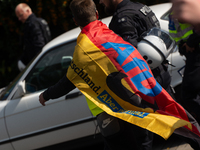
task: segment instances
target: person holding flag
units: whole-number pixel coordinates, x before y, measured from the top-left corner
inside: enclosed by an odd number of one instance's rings
[[[70,5],[70,8],[73,14],[75,23],[80,26],[81,32],[77,38],[77,42],[70,67],[68,68],[67,73],[58,83],[50,87],[39,96],[39,101],[43,106],[50,99],[54,99],[66,94],[76,87],[93,103],[100,108],[99,113],[95,115],[101,116],[102,112],[119,119],[116,121],[112,119],[104,121],[101,127],[109,126],[109,123],[114,123],[113,130],[102,133],[105,136],[110,136],[114,132],[120,131],[122,126],[126,131],[126,127],[133,125],[136,125],[162,136],[164,139],[168,139],[173,132],[182,136],[186,136],[194,139],[195,145],[199,150],[200,146],[200,134],[199,126],[193,118],[186,112],[184,108],[174,101],[170,95],[163,89],[155,79],[148,65],[136,48],[116,34],[100,21],[98,21],[98,12],[93,1],[94,0],[73,0]],[[115,145],[110,145],[109,149],[139,149],[135,144],[135,139],[127,132],[123,132],[128,135],[115,142]],[[125,122],[128,123],[121,126],[121,122]]]

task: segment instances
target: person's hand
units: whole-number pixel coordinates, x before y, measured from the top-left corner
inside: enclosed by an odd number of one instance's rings
[[[189,52],[193,52],[194,50],[194,48],[190,47],[185,43],[183,44],[183,48],[185,45],[186,49],[187,54]]]
[[[193,25],[194,27],[197,31],[200,30],[200,0],[171,0],[172,4],[173,17],[174,19],[178,19],[179,22],[183,23],[187,23]]]
[[[45,105],[45,103],[46,101],[43,96],[43,94],[42,92],[39,96],[39,101],[44,107]]]

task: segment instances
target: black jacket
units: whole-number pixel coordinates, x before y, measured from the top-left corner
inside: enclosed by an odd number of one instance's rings
[[[109,25],[109,28],[119,35],[126,41],[130,43],[134,46],[135,46],[136,48],[138,43],[141,39],[148,31],[154,27],[156,27],[160,28],[160,24],[157,18],[150,8],[147,6],[137,2],[132,2],[129,0],[123,0],[122,2],[118,4],[117,8]],[[160,85],[167,90],[170,95],[172,95],[170,87],[171,79],[171,77],[166,66],[167,65],[161,64],[160,66],[152,70],[152,72],[155,78]]]
[[[43,34],[39,24],[37,18],[34,14],[31,14],[25,22],[24,24],[23,37],[23,53],[21,57],[21,61],[26,65],[38,54],[46,43],[45,42]]]
[[[46,101],[50,99],[55,99],[65,95],[71,91],[76,88],[74,84],[66,77],[66,76],[65,74],[61,80],[54,85],[50,87],[46,90],[44,91],[43,96]]]
[[[151,28],[156,27],[160,27],[159,21],[157,19],[155,15],[148,6],[136,2],[132,2],[129,0],[124,0],[119,4],[118,4],[117,8],[109,25],[109,28],[119,35],[125,40],[132,44],[133,46],[137,47],[137,44],[140,39],[140,36],[150,30]]]

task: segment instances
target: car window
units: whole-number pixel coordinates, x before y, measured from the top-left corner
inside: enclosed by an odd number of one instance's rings
[[[26,93],[31,93],[35,92],[48,88],[48,87],[53,85],[57,82],[65,75],[70,64],[72,59],[73,53],[76,44],[75,40],[74,42],[68,43],[61,46],[55,48],[49,51],[42,56],[42,57],[32,69],[28,75],[25,80],[25,85]]]
[[[169,21],[169,17],[168,17],[170,13],[170,11],[169,9],[166,13],[161,16],[161,19],[164,20]]]
[[[15,86],[23,74],[24,71],[22,71],[8,86],[0,92],[0,101],[6,100],[9,95],[12,91]]]
[[[16,85],[20,79],[23,75],[24,73],[33,61],[33,59],[26,67],[23,71],[21,71],[13,81],[0,92],[0,101],[6,100]]]

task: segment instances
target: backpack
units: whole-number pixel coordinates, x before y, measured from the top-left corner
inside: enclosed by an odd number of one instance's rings
[[[47,21],[41,18],[37,18],[38,23],[41,29],[45,40],[45,44],[47,44],[51,39],[51,33],[47,22],[45,22]]]

